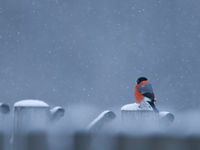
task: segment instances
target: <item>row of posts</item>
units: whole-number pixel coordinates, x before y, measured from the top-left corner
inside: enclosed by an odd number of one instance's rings
[[[59,136],[63,136],[62,142],[57,139],[53,137],[54,143],[57,143],[57,147],[50,142],[49,136],[49,132],[48,125],[52,123],[55,118],[59,118],[59,113],[56,113],[58,109],[50,110],[49,105],[41,101],[27,101],[22,101],[15,104],[14,109],[14,124],[12,133],[13,133],[11,137],[8,137],[4,131],[0,132],[0,150],[65,150],[126,150],[196,150],[200,149],[200,137],[186,137],[188,138],[173,136],[166,136],[162,135],[156,136],[132,136],[120,134],[110,135],[106,135],[96,134],[96,130],[97,131],[106,123],[110,121],[116,117],[112,111],[105,111],[100,114],[88,127],[85,131],[79,132],[72,135],[68,135],[64,133]],[[127,111],[122,113],[122,119],[125,123],[133,119],[132,117],[136,118],[140,115],[144,116],[138,118],[148,118],[153,115],[149,112],[134,112],[135,116],[132,112]],[[10,148],[7,144],[13,145]]]
[[[194,136],[196,137],[192,137],[160,136],[148,136],[144,137],[136,136],[118,135],[110,137],[103,137],[111,140],[109,140],[110,145],[106,145],[106,144],[105,140],[101,140],[96,136],[92,134],[85,132],[79,132],[72,136],[73,140],[71,141],[73,141],[70,146],[68,144],[67,146],[56,150],[68,150],[70,147],[70,150],[98,150],[102,149],[109,150],[199,150],[200,148],[200,137]],[[24,137],[23,146],[21,147],[20,148],[18,144],[17,150],[52,150],[49,143],[48,142],[48,135],[44,132],[34,132],[30,133]],[[0,150],[4,150],[4,143],[3,145],[4,138],[3,134],[0,134]]]

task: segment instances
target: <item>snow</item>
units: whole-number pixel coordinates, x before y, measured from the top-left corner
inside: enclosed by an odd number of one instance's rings
[[[9,105],[5,103],[0,103],[0,107],[6,107],[4,106],[9,107]]]
[[[170,113],[165,111],[161,111],[160,113],[159,111],[159,115],[162,117],[166,116],[167,114],[171,114]]]
[[[149,105],[148,101],[150,101],[150,99],[145,97],[144,99],[140,104],[136,103],[128,104],[121,107],[121,111],[124,111],[122,110],[127,111],[133,111],[142,110],[146,110],[153,111],[152,107]]]
[[[48,107],[50,106],[46,103],[40,100],[23,100],[16,102],[14,105],[14,107]]]
[[[139,104],[137,103],[131,103],[133,104],[128,104],[121,107],[121,110],[129,111],[136,110],[142,110],[139,108]]]
[[[103,118],[107,113],[112,112],[109,110],[107,110],[103,112],[89,124],[88,129],[92,127],[93,126]]]
[[[103,116],[111,111],[109,110],[107,110],[103,112],[93,121],[96,122],[102,118],[103,117],[105,117]]]
[[[53,114],[55,113],[60,109],[64,109],[60,106],[57,106],[53,108],[49,111]]]

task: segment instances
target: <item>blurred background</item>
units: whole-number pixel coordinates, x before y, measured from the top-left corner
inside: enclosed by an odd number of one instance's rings
[[[148,77],[154,88],[156,95],[158,108],[169,110],[175,112],[181,112],[187,110],[198,110],[200,106],[199,98],[200,80],[199,56],[200,38],[200,1],[192,0],[124,0],[84,0],[22,0],[18,1],[8,0],[0,0],[0,93],[1,101],[11,104],[18,100],[25,99],[41,99],[50,104],[61,105],[67,107],[79,104],[87,106],[90,105],[101,109],[117,107],[118,108],[125,104],[135,102],[133,95],[133,89],[136,79],[140,76],[144,76]]]

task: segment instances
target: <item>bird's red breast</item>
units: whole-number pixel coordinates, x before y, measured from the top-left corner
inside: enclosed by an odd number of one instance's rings
[[[141,101],[142,101],[144,97],[139,91],[137,87],[145,84],[149,84],[148,83],[147,79],[146,81],[143,81],[135,86],[134,91],[134,96],[136,100],[137,103],[141,103]]]

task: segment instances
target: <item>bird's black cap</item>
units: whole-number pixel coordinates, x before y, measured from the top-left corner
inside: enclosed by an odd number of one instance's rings
[[[138,83],[136,84],[142,83],[140,82],[145,81],[149,80],[145,77],[139,77],[136,82]]]

